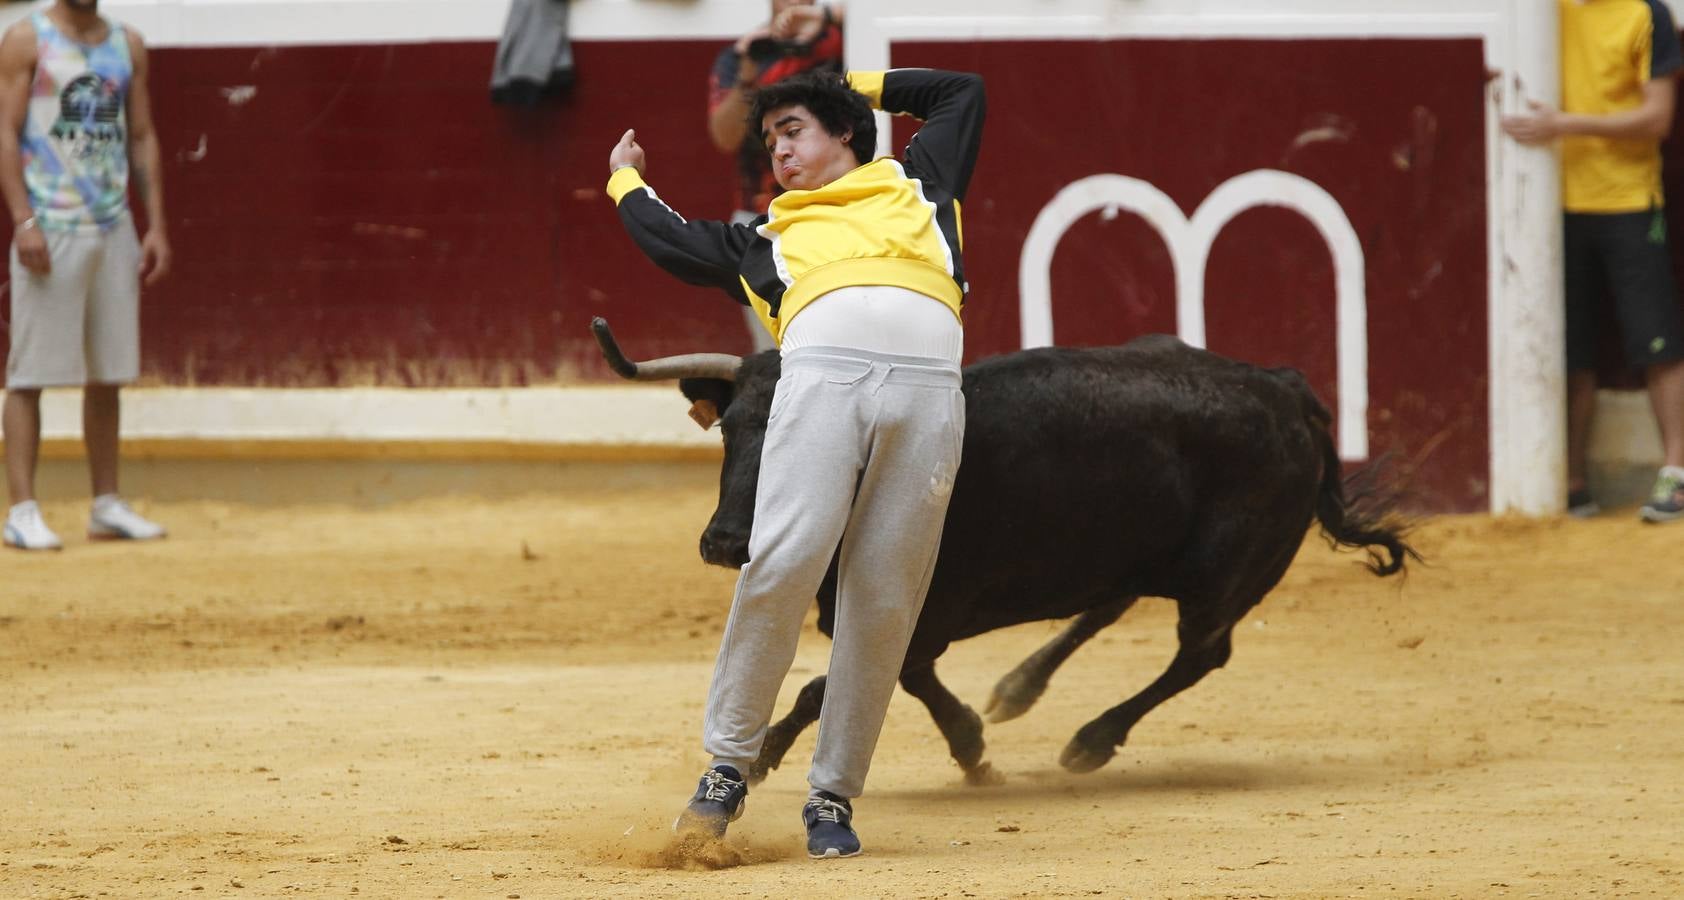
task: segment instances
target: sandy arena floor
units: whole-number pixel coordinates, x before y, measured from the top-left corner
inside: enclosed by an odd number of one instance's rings
[[[694,544],[713,503],[713,469],[678,465],[659,477],[618,478],[610,469],[543,497],[415,499],[386,505],[150,503],[175,534],[159,545],[91,545],[76,536],[62,555],[0,555],[0,897],[1047,897],[1458,897],[1679,896],[1684,888],[1684,566],[1684,527],[1643,527],[1625,513],[1590,522],[1445,519],[1427,525],[1416,542],[1433,561],[1402,582],[1378,580],[1311,540],[1279,589],[1242,626],[1230,666],[1147,718],[1109,767],[1086,777],[1065,774],[1055,757],[1074,729],[1155,677],[1174,645],[1171,606],[1147,602],[1075,656],[1028,716],[989,728],[990,758],[1007,783],[967,788],[920,705],[897,694],[858,819],[868,855],[820,864],[804,858],[798,814],[811,731],[752,800],[714,871],[670,855],[664,830],[700,771],[699,712],[733,576],[699,563]],[[958,644],[940,664],[946,682],[971,703],[1058,626],[1042,622]],[[825,661],[827,642],[810,631],[780,708]],[[80,500],[48,503],[48,516],[70,538],[84,509]]]

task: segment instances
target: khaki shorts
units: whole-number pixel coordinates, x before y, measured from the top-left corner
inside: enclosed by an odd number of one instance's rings
[[[11,290],[10,347],[6,372],[8,389],[99,384],[123,384],[136,380],[139,370],[139,243],[131,220],[126,217],[110,230],[45,230],[52,270],[43,276],[21,267],[14,245],[10,257]]]

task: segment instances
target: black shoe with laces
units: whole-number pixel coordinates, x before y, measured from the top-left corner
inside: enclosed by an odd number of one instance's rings
[[[807,830],[809,856],[815,859],[852,857],[861,853],[861,844],[851,825],[852,809],[848,800],[825,791],[819,791],[805,803],[803,818]]]
[[[729,823],[741,817],[746,807],[747,784],[738,771],[732,767],[723,765],[708,769],[701,778],[696,791],[686,808],[673,823],[673,831],[681,835],[698,834],[719,838],[725,835]]]

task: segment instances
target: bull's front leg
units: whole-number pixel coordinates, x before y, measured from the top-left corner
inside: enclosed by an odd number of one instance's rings
[[[1003,780],[982,757],[986,746],[982,735],[983,725],[981,717],[949,691],[936,677],[933,662],[903,670],[899,683],[905,690],[924,704],[949,745],[950,753],[963,771],[966,782],[973,785],[996,784]]]
[[[1036,702],[1046,689],[1053,673],[1082,645],[1099,631],[1112,624],[1137,600],[1134,596],[1098,605],[1081,614],[1063,631],[1050,642],[1037,650],[998,681],[993,690],[984,712],[989,722],[1002,722],[1021,716]]]
[[[818,720],[822,709],[826,677],[821,675],[815,678],[802,688],[791,711],[783,718],[769,727],[758,758],[751,764],[747,777],[751,784],[763,781],[772,770],[776,769],[798,736],[808,727]]]

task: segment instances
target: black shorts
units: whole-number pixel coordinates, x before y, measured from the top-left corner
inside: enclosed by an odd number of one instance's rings
[[[1605,293],[1613,297],[1627,364],[1640,368],[1684,358],[1684,315],[1681,315],[1666,236],[1664,211],[1658,208],[1647,212],[1608,214],[1565,213],[1564,221],[1565,259],[1566,356],[1569,372],[1596,369],[1598,308]]]

